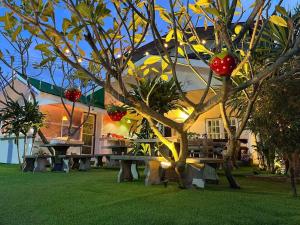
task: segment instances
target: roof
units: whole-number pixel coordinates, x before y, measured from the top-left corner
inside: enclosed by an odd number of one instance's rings
[[[151,55],[159,55],[159,51],[161,51],[162,50],[157,48],[159,48],[158,40],[156,39],[144,45],[137,49],[135,53],[132,58],[134,62],[138,61],[139,60],[145,56],[145,52],[147,52]],[[197,27],[196,30],[198,34],[200,39],[209,40],[214,40],[214,27],[212,26],[208,26],[207,28],[203,27]],[[172,41],[168,42],[168,49],[170,49],[174,48],[175,44],[174,40],[170,40]],[[190,59],[196,58],[197,59],[194,54],[190,54]],[[161,37],[164,38],[168,35],[166,34]]]
[[[28,82],[35,88],[40,91],[45,93],[60,97],[64,95],[65,89],[61,87],[33,78],[28,78]],[[83,95],[80,97],[79,102],[88,105],[90,104],[91,106],[104,109],[104,98],[105,94],[104,92],[104,88],[102,88],[92,93],[94,94],[86,95],[88,96]],[[91,98],[92,100],[91,104],[90,102]]]

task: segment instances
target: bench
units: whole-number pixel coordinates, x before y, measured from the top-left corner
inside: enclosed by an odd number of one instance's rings
[[[23,167],[22,171],[25,172],[29,172],[27,171],[34,172],[43,172],[47,171],[47,166],[50,164],[48,159],[53,157],[50,155],[26,155],[25,158]]]
[[[103,153],[105,154],[95,154],[94,156],[96,160],[96,167],[103,167],[103,161],[102,161],[104,157],[106,157],[104,158],[108,161],[106,162],[110,162],[110,157],[114,154]]]
[[[86,171],[90,169],[91,167],[90,162],[93,155],[59,155],[58,158],[62,159],[63,163],[62,171],[69,172],[71,166],[71,169],[76,169],[80,171]],[[70,165],[70,163],[72,160],[72,165]]]
[[[161,157],[147,156],[140,156],[118,155],[112,155],[110,159],[119,160],[120,162],[120,169],[117,180],[118,182],[131,181],[139,179],[139,175],[137,167],[137,162],[141,161],[145,162],[145,185],[161,184],[164,180],[168,179],[166,176],[165,169],[172,167],[169,162],[165,158]],[[222,162],[222,159],[204,158],[187,158],[186,183],[187,186],[191,186],[195,185],[197,187],[204,188],[205,182],[207,180],[212,180],[218,183],[219,178],[216,172],[216,165]]]

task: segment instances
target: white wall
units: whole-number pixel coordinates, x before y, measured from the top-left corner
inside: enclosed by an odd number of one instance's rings
[[[14,137],[5,137],[1,135],[0,138],[0,163],[17,164],[18,164],[18,158],[17,147],[15,143]],[[21,158],[23,155],[24,143],[24,139],[22,138],[20,138],[19,142]],[[28,142],[28,150],[27,154],[29,154],[31,149],[31,139],[29,139]]]

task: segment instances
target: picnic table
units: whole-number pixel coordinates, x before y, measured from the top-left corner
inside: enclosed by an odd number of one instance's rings
[[[119,155],[112,155],[110,159],[119,160],[120,162],[120,170],[118,174],[118,182],[132,181],[140,178],[137,167],[137,162],[141,161],[145,162],[146,167],[145,172],[146,177],[145,180],[145,185],[160,184],[163,180],[163,168],[165,163],[166,165],[168,161],[164,157],[146,156],[141,156]],[[207,180],[212,180],[218,182],[219,178],[216,172],[216,165],[224,161],[220,159],[208,158],[187,158],[187,179],[186,177],[187,186],[191,186],[194,185],[198,187],[204,188],[205,182]]]
[[[65,171],[65,172],[69,171],[69,167],[68,162],[69,164],[69,159],[65,157],[68,149],[71,147],[82,147],[83,145],[84,144],[66,143],[51,143],[49,144],[43,144],[39,146],[42,147],[52,147],[55,151],[55,156],[53,160],[52,159],[53,166],[52,171]]]

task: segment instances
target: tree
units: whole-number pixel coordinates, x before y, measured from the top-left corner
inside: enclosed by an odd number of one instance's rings
[[[300,143],[299,139],[300,125],[300,100],[299,87],[300,83],[299,79],[278,80],[270,79],[263,86],[257,101],[254,106],[254,111],[249,122],[249,127],[255,134],[259,136],[260,141],[268,151],[267,152],[274,155],[276,154],[282,157],[287,156],[292,187],[293,195],[297,196],[295,176],[297,165],[299,168],[299,157]]]
[[[291,17],[285,15],[285,10],[280,5],[282,1],[275,7],[277,11],[271,12],[274,2],[270,0],[257,0],[247,11],[239,0],[213,0],[197,1],[193,4],[188,4],[184,1],[169,0],[167,7],[154,0],[133,0],[111,1],[107,4],[103,1],[93,1],[89,0],[81,1],[64,0],[58,1],[26,1],[14,2],[3,0],[1,4],[9,10],[1,19],[5,25],[5,29],[10,30],[15,33],[23,29],[35,35],[41,43],[35,47],[42,51],[48,61],[61,59],[84,74],[100,86],[105,87],[107,92],[125,104],[134,108],[141,115],[147,119],[154,133],[169,149],[173,156],[170,160],[178,174],[181,186],[185,187],[185,170],[188,145],[187,132],[200,115],[220,103],[223,109],[229,96],[232,96],[251,87],[254,91],[252,96],[255,97],[255,86],[268,77],[278,68],[299,52],[300,37]],[[190,55],[193,54],[196,59],[206,65],[210,65],[209,58],[216,53],[222,53],[225,48],[229,55],[235,57],[238,64],[232,73],[231,77],[235,77],[247,65],[251,68],[256,66],[253,56],[259,51],[258,46],[263,37],[262,33],[268,29],[265,25],[259,26],[259,22],[262,18],[266,21],[270,21],[277,27],[287,27],[289,34],[289,44],[285,50],[278,53],[275,61],[264,65],[260,65],[254,72],[237,83],[228,76],[221,78],[223,85],[221,92],[216,91],[211,84],[213,77],[217,76],[211,69],[207,75],[201,72],[191,63]],[[136,99],[127,88],[125,75],[140,79],[152,73],[164,79],[168,76],[173,78],[181,98],[185,105],[191,108],[192,112],[184,122],[175,121],[156,111],[143,99]],[[177,68],[180,66],[185,67],[205,84],[206,88],[203,94],[196,103],[190,100],[179,82]],[[154,40],[157,55],[148,57],[141,66],[134,64],[134,58],[145,40],[150,38]],[[180,142],[180,152],[176,151],[175,144],[162,136],[155,125],[158,122],[174,129],[178,133]],[[230,167],[235,147],[235,143],[230,141],[228,155],[225,159],[226,174],[232,188],[239,187],[232,176]],[[213,29],[214,37],[213,43],[209,45],[204,42],[197,31],[197,27],[204,24],[205,29]],[[57,22],[58,16],[58,5],[68,12],[61,23]],[[243,17],[248,10],[248,15],[242,25],[237,26]],[[90,64],[84,67],[80,62],[81,58]],[[165,37],[161,33],[161,27],[166,31]],[[82,45],[90,49],[86,53],[83,49]],[[208,98],[208,93],[213,93],[214,97]],[[91,68],[97,68],[97,73],[91,71]],[[174,51],[170,51],[169,46],[173,47]]]
[[[21,104],[17,101],[13,101],[12,99],[8,99],[8,101],[2,103],[6,106],[0,110],[0,120],[3,122],[1,128],[4,134],[15,135],[15,141],[17,146],[18,158],[19,164],[21,168],[24,164],[25,160],[25,156],[27,153],[27,148],[28,134],[31,129],[33,129],[32,138],[32,143],[34,143],[35,138],[38,131],[43,124],[44,115],[39,111],[39,107],[37,102],[30,102],[25,99],[23,104]],[[21,159],[21,155],[19,146],[19,142],[20,134],[24,135],[23,161]]]

